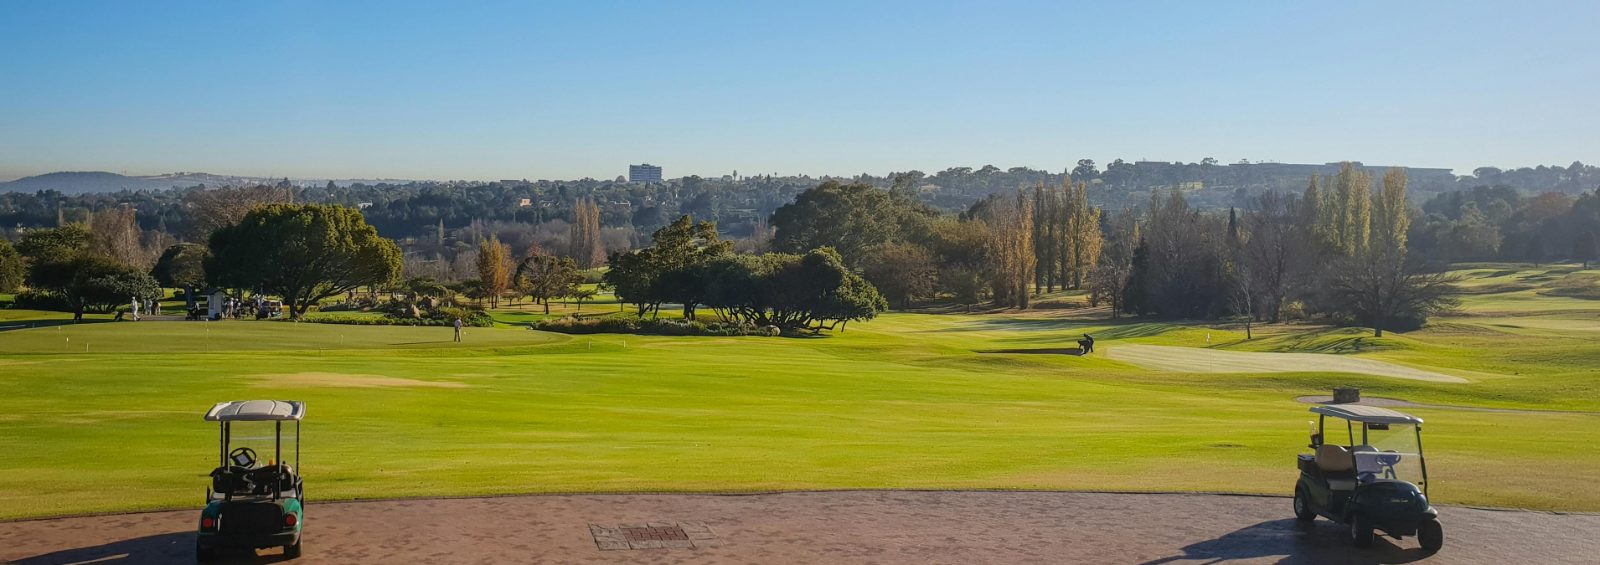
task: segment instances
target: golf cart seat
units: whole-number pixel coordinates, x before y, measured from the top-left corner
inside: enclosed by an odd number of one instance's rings
[[[1356,487],[1355,462],[1353,455],[1344,447],[1331,444],[1323,444],[1317,448],[1316,457],[1316,463],[1319,470],[1327,480],[1331,489],[1336,490],[1352,490]]]
[[[250,478],[252,470],[244,467],[237,466],[217,467],[211,474],[213,492],[220,495],[248,495],[254,490],[254,485]]]
[[[278,492],[291,493],[295,491],[295,479],[293,467],[286,464],[281,465],[270,465],[252,470],[252,481],[256,486],[256,494],[267,494],[272,492],[276,483]]]

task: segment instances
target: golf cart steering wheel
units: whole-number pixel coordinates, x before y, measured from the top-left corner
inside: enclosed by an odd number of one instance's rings
[[[254,467],[258,460],[257,454],[253,449],[246,447],[239,447],[230,451],[228,455],[230,465],[247,468]]]

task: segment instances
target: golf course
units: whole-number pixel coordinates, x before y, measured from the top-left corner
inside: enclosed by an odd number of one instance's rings
[[[1370,330],[1301,324],[1257,325],[1247,341],[1242,325],[1110,319],[1105,308],[1060,308],[967,313],[897,312],[816,337],[677,337],[606,334],[571,335],[529,330],[526,323],[544,316],[530,306],[493,311],[496,328],[468,328],[461,344],[443,327],[365,326],[242,320],[110,322],[103,316],[75,325],[65,313],[0,309],[0,489],[0,519],[198,507],[216,459],[216,428],[201,417],[215,402],[253,397],[306,401],[301,469],[311,498],[326,500],[559,492],[735,492],[852,489],[987,489],[1229,492],[1288,496],[1296,483],[1295,453],[1306,452],[1308,405],[1296,399],[1354,385],[1364,395],[1414,402],[1405,411],[1423,418],[1433,500],[1442,504],[1600,512],[1600,270],[1580,270],[1578,265],[1462,265],[1463,306],[1417,331],[1372,337]],[[1096,353],[1084,356],[1064,353],[1084,332],[1096,336]],[[618,309],[603,300],[583,305],[584,314]],[[1083,295],[1056,294],[1049,301],[1076,306]]]

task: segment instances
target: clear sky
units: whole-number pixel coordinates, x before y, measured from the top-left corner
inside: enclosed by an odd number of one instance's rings
[[[985,165],[1064,169],[1077,159],[1334,161],[1469,168],[1600,161],[1600,2],[1226,2],[771,2],[7,2],[0,5],[0,178],[61,170],[104,170],[134,174],[185,171],[291,177],[471,179],[613,177],[639,161],[663,165],[667,176],[776,173],[838,174]]]

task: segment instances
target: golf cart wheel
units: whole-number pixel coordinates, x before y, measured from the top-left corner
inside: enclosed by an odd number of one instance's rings
[[[1316,513],[1311,509],[1310,504],[1309,496],[1303,487],[1297,487],[1295,493],[1293,503],[1295,518],[1301,522],[1310,522],[1314,521],[1316,517]]]
[[[1442,525],[1436,520],[1426,520],[1421,523],[1418,528],[1418,539],[1422,549],[1427,554],[1432,554],[1438,552],[1442,547],[1444,540]]]
[[[296,559],[302,556],[302,543],[300,539],[297,539],[292,545],[284,546],[284,556],[288,559]]]
[[[1362,548],[1370,547],[1373,543],[1375,538],[1375,532],[1368,519],[1358,515],[1351,517],[1349,521],[1350,533],[1352,543],[1355,547]]]
[[[203,563],[215,561],[216,557],[216,549],[198,542],[196,544],[196,560]]]

